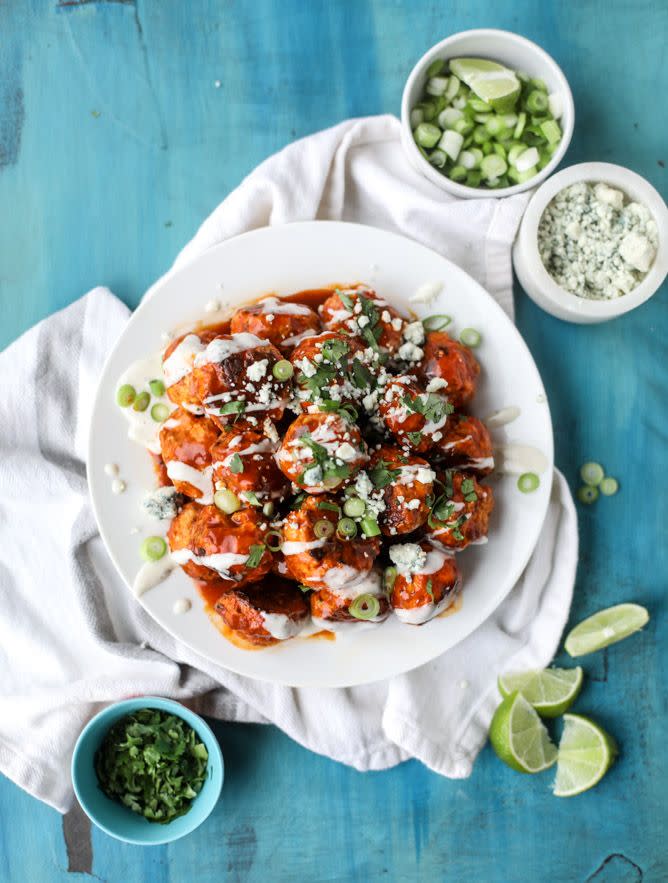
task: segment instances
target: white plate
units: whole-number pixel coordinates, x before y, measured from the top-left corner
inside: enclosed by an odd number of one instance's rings
[[[115,403],[116,381],[130,363],[164,347],[162,332],[202,319],[206,303],[215,298],[234,305],[270,292],[282,294],[344,282],[365,281],[403,312],[412,307],[421,316],[442,312],[454,317],[454,332],[470,326],[480,330],[483,340],[476,353],[483,368],[474,410],[479,417],[511,404],[522,409],[520,418],[495,433],[496,440],[518,442],[539,448],[550,464],[536,493],[520,494],[514,475],[492,479],[496,500],[488,544],[469,548],[458,556],[463,574],[463,601],[460,611],[417,628],[391,618],[379,627],[331,640],[297,639],[259,651],[244,651],[230,644],[211,623],[189,578],[179,570],[138,600],[167,631],[205,657],[233,671],[262,680],[296,686],[350,686],[387,678],[422,665],[461,641],[495,610],[521,574],[537,541],[549,501],[553,458],[552,426],[543,386],[533,359],[514,325],[481,286],[448,260],[412,240],[374,228],[338,222],[307,222],[260,229],[220,244],[162,282],[134,313],[103,369],[93,412],[87,475],[100,532],[115,565],[129,588],[141,563],[138,550],[142,537],[156,533],[156,524],[141,509],[142,496],[155,485],[148,453],[127,438],[127,422]],[[437,301],[427,308],[407,300],[425,281],[441,281],[444,287]],[[118,462],[128,490],[115,497],[103,465]],[[172,613],[173,603],[184,596],[193,600],[192,610],[183,616]]]

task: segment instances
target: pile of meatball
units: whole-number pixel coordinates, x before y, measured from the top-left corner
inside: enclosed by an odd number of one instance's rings
[[[475,394],[480,367],[471,351],[442,331],[425,331],[423,323],[404,318],[368,286],[358,285],[323,291],[317,310],[308,305],[315,297],[267,298],[236,310],[228,324],[185,334],[171,342],[162,356],[166,391],[175,408],[160,429],[159,475],[178,501],[167,535],[171,556],[191,578],[207,584],[207,598],[219,594],[214,613],[248,645],[270,645],[308,631],[331,630],[381,622],[392,614],[408,624],[420,625],[450,607],[461,588],[455,553],[486,539],[493,498],[492,490],[480,480],[494,469],[491,439],[483,423],[466,412]]]

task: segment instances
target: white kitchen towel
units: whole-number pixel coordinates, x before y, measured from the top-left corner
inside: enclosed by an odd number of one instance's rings
[[[547,519],[535,552],[520,581],[492,617],[460,645],[424,667],[389,681],[351,689],[289,689],[249,680],[214,665],[172,639],[144,611],[117,577],[99,538],[87,494],[84,459],[93,393],[104,359],[127,321],[128,311],[108,290],[99,288],[35,327],[0,355],[0,771],[39,798],[64,812],[72,802],[68,764],[76,737],[87,720],[105,703],[136,694],[159,694],[188,702],[195,710],[233,721],[273,722],[307,748],[363,770],[384,768],[414,756],[443,776],[466,777],[480,749],[497,699],[496,676],[503,670],[545,666],[552,658],[568,615],[577,561],[577,525],[572,499],[563,477],[556,473]],[[178,266],[225,238],[258,226],[317,218],[341,219],[377,225],[418,239],[457,262],[483,284],[512,316],[510,248],[526,199],[455,201],[410,169],[400,148],[398,120],[388,116],[349,121],[293,144],[261,165],[221,204],[178,258]]]

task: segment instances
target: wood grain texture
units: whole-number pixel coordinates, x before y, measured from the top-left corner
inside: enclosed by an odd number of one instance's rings
[[[600,159],[629,165],[666,194],[666,139],[662,111],[668,86],[666,43],[668,5],[654,0],[583,0],[579,2],[384,0],[254,0],[6,0],[0,3],[0,186],[0,346],[96,284],[107,284],[132,307],[210,211],[259,161],[292,140],[352,115],[398,111],[404,78],[424,49],[446,34],[468,27],[493,26],[519,31],[542,45],[561,63],[574,91],[577,122],[567,163]],[[665,290],[647,305],[617,322],[591,327],[567,325],[543,313],[518,290],[518,321],[542,372],[554,415],[557,461],[575,488],[579,463],[596,458],[621,480],[621,493],[581,512],[582,555],[572,621],[614,601],[639,600],[654,616],[644,634],[584,661],[589,680],[577,707],[607,725],[623,747],[618,765],[595,791],[572,800],[557,801],[549,792],[550,774],[530,780],[502,767],[486,748],[468,781],[445,781],[413,761],[386,772],[363,775],[305,751],[274,728],[216,724],[229,771],[221,802],[207,825],[177,844],[146,850],[118,843],[92,829],[92,876],[121,883],[200,881],[523,881],[658,881],[668,879],[666,847],[668,764],[664,743],[668,670],[665,600],[668,565],[665,492],[667,323]],[[62,818],[3,779],[0,783],[0,881],[64,881],[87,869],[87,849],[67,851]],[[66,822],[70,839],[79,828]]]

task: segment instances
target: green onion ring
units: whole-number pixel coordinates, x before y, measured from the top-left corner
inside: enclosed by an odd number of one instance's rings
[[[380,604],[378,600],[375,596],[368,594],[362,594],[355,598],[350,604],[348,609],[350,614],[355,618],[361,620],[372,620],[380,613]]]

